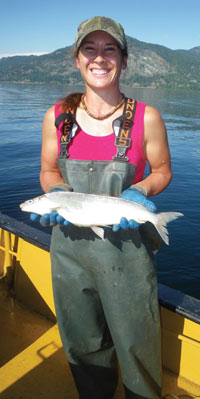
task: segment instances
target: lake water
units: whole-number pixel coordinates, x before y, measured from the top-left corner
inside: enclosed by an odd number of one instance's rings
[[[161,113],[167,128],[172,161],[173,177],[172,183],[165,191],[153,199],[159,211],[181,211],[185,216],[169,224],[170,246],[163,244],[157,256],[158,281],[196,297],[200,299],[200,164],[200,92],[151,89],[129,89],[125,88],[124,93],[157,108]],[[41,130],[43,117],[47,109],[55,103],[57,99],[76,89],[68,86],[12,84],[0,84],[0,146],[1,150],[0,187],[1,196],[0,205],[1,212],[31,225],[28,214],[21,212],[19,208],[19,203],[42,193],[39,182],[41,135]],[[82,91],[83,87],[77,90]]]

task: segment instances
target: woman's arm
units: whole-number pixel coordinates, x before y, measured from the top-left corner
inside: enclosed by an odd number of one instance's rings
[[[47,192],[52,185],[63,183],[63,179],[61,175],[56,161],[58,150],[57,138],[56,131],[55,123],[54,106],[47,111],[47,112],[44,118],[42,133],[42,143],[41,160],[41,164],[40,181],[42,189]]]
[[[170,154],[168,144],[166,129],[163,121],[158,111],[152,107],[147,106],[145,110],[144,123],[144,151],[146,155],[146,158],[150,166],[150,175],[140,182],[136,183],[144,188],[148,196],[152,196],[158,194],[164,190],[169,184],[172,178],[171,164],[170,159]]]

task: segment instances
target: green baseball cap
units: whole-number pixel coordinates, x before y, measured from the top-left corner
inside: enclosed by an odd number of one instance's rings
[[[122,50],[127,48],[127,44],[124,32],[124,30],[120,23],[117,22],[112,19],[105,17],[101,16],[97,16],[90,19],[88,19],[84,21],[79,25],[75,41],[75,48],[78,50],[84,38],[89,34],[93,32],[98,30],[106,32],[112,36],[119,44]]]

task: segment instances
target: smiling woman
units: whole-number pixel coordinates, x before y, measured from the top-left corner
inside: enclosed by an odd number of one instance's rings
[[[77,220],[76,225],[61,217],[55,209],[39,218],[42,225],[54,225],[51,243],[52,276],[56,313],[62,341],[80,397],[84,399],[113,399],[117,384],[117,355],[120,365],[126,398],[149,399],[159,398],[161,394],[160,329],[156,273],[154,265],[154,251],[161,244],[157,236],[146,228],[145,237],[136,220],[131,219],[125,214],[109,229],[105,227],[105,240],[101,240],[90,229],[78,227],[81,223]],[[165,126],[157,110],[131,98],[125,98],[119,87],[120,72],[127,67],[127,45],[124,31],[121,25],[113,20],[105,17],[95,17],[83,22],[78,29],[74,50],[76,66],[81,72],[85,85],[85,92],[70,95],[48,110],[44,118],[42,148],[42,164],[40,177],[41,185],[44,191],[71,190],[81,193],[110,195],[141,204],[152,214],[156,209],[155,204],[146,197],[158,194],[166,188],[171,179],[170,157]],[[150,166],[150,174],[144,179],[146,160]],[[38,219],[38,215],[33,214],[32,220]]]
[[[111,85],[112,85],[119,97],[118,88],[118,82],[121,70],[126,68],[127,61],[127,57],[123,58],[119,47],[117,42],[113,37],[112,40],[108,33],[99,31],[94,31],[96,32],[91,33],[84,39],[77,56],[76,61],[77,68],[80,69],[82,76],[85,81],[87,86],[98,87],[98,89],[105,89]]]

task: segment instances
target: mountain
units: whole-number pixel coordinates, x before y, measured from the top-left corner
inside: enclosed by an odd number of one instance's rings
[[[143,42],[127,36],[128,48],[129,52],[128,67],[121,75],[121,82],[130,87],[162,87],[169,88],[200,89],[200,46],[189,50],[172,50],[166,47],[154,44]],[[73,46],[69,46],[44,55],[38,56],[17,56],[0,59],[0,82],[46,83],[81,84],[82,80],[80,73],[75,66],[73,55]]]

